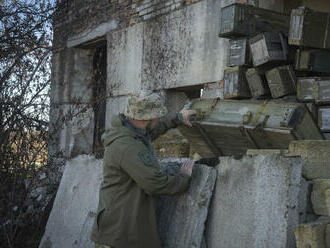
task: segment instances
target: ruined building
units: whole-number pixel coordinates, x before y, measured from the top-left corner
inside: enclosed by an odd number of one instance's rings
[[[292,10],[304,5],[315,11],[330,11],[330,3],[326,0],[235,0],[77,0],[71,1],[57,0],[62,6],[54,25],[54,50],[52,68],[50,130],[52,137],[49,145],[50,163],[54,174],[60,178],[65,164],[65,170],[43,240],[39,247],[91,247],[88,232],[95,214],[97,189],[101,179],[101,165],[103,150],[100,138],[104,130],[110,127],[112,115],[122,112],[130,95],[146,89],[164,92],[169,111],[179,111],[186,103],[201,98],[206,102],[192,104],[201,111],[200,118],[208,121],[198,124],[196,133],[182,129],[173,131],[156,141],[155,146],[160,157],[172,157],[173,160],[162,160],[162,164],[176,166],[179,160],[173,157],[219,157],[218,167],[198,165],[190,191],[186,195],[174,199],[160,198],[159,222],[164,223],[159,229],[164,247],[206,247],[210,248],[261,247],[281,248],[286,247],[330,247],[329,204],[330,170],[326,161],[330,150],[328,141],[293,141],[298,140],[323,140],[327,135],[327,105],[320,107],[319,114],[313,113],[315,106],[309,101],[309,111],[301,108],[303,90],[297,95],[296,76],[312,76],[306,72],[294,76],[294,88],[278,90],[278,81],[272,84],[270,79],[279,75],[280,81],[293,70],[280,63],[269,63],[268,71],[276,67],[276,72],[266,72],[271,94],[261,100],[252,99],[251,90],[226,86],[226,80],[234,80],[229,73],[236,73],[227,60],[231,55],[229,37],[219,36],[223,19],[221,9],[235,3],[266,9],[282,13],[289,23]],[[269,103],[294,109],[294,113],[309,116],[304,123],[296,123],[288,110],[278,127],[271,114],[264,114],[258,123],[250,130],[248,124],[255,119],[253,109],[266,108],[265,100]],[[216,125],[224,120],[209,113],[210,109],[230,118],[228,111],[238,112],[238,104],[243,104],[247,111],[239,116],[243,128],[230,128]],[[259,39],[250,39],[250,43],[262,40],[282,39],[266,33]],[[182,220],[169,220],[171,211],[181,213]],[[319,49],[329,49],[326,38]],[[260,62],[253,58],[253,66],[259,69]],[[292,132],[288,129],[298,124],[302,125]],[[234,99],[227,107],[224,98]],[[281,129],[275,135],[261,136]],[[328,29],[329,16],[324,20]],[[330,71],[319,71],[322,76]],[[291,60],[289,52],[285,60]],[[310,201],[313,184],[312,205]],[[247,20],[246,25],[255,25]],[[245,21],[242,13],[239,18]],[[322,122],[316,120],[317,114]],[[248,80],[250,74],[245,74]]]

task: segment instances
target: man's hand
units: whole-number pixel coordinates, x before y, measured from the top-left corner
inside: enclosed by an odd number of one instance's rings
[[[184,162],[183,163],[181,167],[180,172],[183,174],[187,174],[185,175],[191,176],[192,172],[195,162],[196,161],[190,160],[188,160]]]
[[[182,119],[184,120],[182,120],[184,124],[190,127],[192,127],[192,125],[190,121],[190,117],[196,114],[196,111],[195,110],[185,109],[185,108],[180,111],[180,112],[182,115]]]

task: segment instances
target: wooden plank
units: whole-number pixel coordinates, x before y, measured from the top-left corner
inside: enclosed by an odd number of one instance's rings
[[[275,33],[268,32],[259,34],[250,39],[249,43],[251,51],[253,64],[255,67],[267,64],[278,64],[287,60],[288,50],[287,42],[281,33]]]
[[[291,65],[287,65],[278,67],[266,72],[266,78],[273,98],[278,98],[286,95],[293,94],[295,93],[296,89],[296,77]]]
[[[266,96],[270,95],[270,90],[267,83],[265,79],[265,76],[261,74],[258,70],[254,68],[251,68],[247,70],[246,75],[246,79],[252,96],[257,98],[259,97]]]
[[[245,74],[247,69],[248,68],[239,66],[241,67],[236,66],[238,67],[231,67],[225,70],[224,73],[224,98],[227,99],[233,99],[250,98],[251,94],[247,83]]]
[[[290,22],[290,18],[289,15],[265,9],[254,7],[250,5],[242,4],[233,4],[221,9],[220,30],[219,37],[228,38],[247,37],[251,37],[261,32],[280,32],[286,35],[288,34]]]
[[[330,13],[315,11],[305,7],[300,7],[300,8],[292,10],[291,15],[290,21],[289,38],[289,44],[300,46],[304,46],[316,48],[323,48],[330,49]]]

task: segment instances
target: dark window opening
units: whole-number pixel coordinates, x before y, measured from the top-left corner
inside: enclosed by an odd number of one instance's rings
[[[93,58],[93,101],[92,99],[94,114],[94,131],[93,148],[93,152],[97,158],[103,158],[104,149],[103,145],[101,141],[101,136],[105,129],[106,100],[106,89],[107,67],[107,56],[106,41],[100,47],[95,48],[95,52]]]

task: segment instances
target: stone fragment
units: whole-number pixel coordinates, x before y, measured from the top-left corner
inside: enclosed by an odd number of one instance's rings
[[[302,140],[300,141],[294,141],[290,143],[289,148],[289,156],[301,156],[304,161],[303,170],[303,175],[308,179],[330,179],[330,163],[329,159],[330,155],[330,140]]]
[[[312,202],[313,206],[314,212],[319,215],[330,216],[330,180],[328,179],[322,179],[318,180],[314,180],[313,183],[313,189],[311,197]]]
[[[299,222],[299,198],[301,182],[301,158],[286,158],[281,155],[271,155],[244,156],[240,161],[230,157],[220,157],[220,164],[216,167],[218,172],[217,180],[209,213],[206,231],[207,248],[217,248],[221,247],[232,248],[259,248],[270,247],[275,248],[294,247],[294,235],[293,231]]]
[[[49,217],[45,232],[40,244],[38,248],[52,248],[69,247],[90,248],[94,247],[93,243],[90,240],[90,232],[93,223],[98,201],[98,191],[102,176],[102,161],[86,155],[81,155],[67,162],[51,213]],[[46,244],[52,244],[49,246]]]
[[[189,190],[181,195],[171,196],[162,196],[158,198],[157,207],[158,225],[162,247],[165,248],[188,248],[200,248],[201,246],[207,217],[208,213],[208,209],[216,179],[216,175],[217,173],[215,169],[204,165],[195,165],[192,176],[193,178]],[[179,171],[181,164],[180,160],[175,160],[178,162],[170,162],[161,164],[162,169],[172,174]]]
[[[327,225],[327,224],[321,222],[315,221],[317,222],[313,222],[305,224],[300,225],[296,228],[294,232],[296,240],[296,244],[297,248],[327,248],[325,241],[325,232]]]

